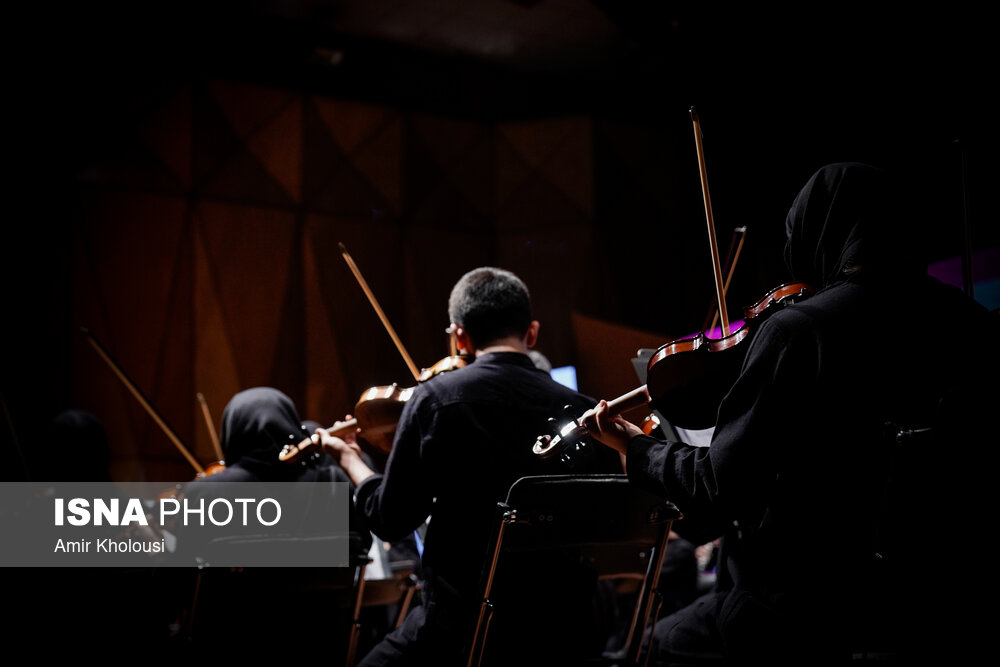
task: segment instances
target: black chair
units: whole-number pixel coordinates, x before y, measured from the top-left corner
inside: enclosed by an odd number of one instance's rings
[[[354,532],[346,536],[303,536],[246,535],[221,537],[208,541],[198,558],[193,594],[184,615],[184,633],[191,650],[199,656],[232,656],[241,642],[250,652],[276,650],[286,645],[290,637],[311,628],[324,633],[326,649],[343,655],[340,664],[353,667],[360,630],[360,613],[366,567],[369,563],[366,539]],[[252,549],[294,548],[296,553],[305,553],[312,548],[314,557],[310,562],[336,550],[347,541],[347,562],[324,567],[219,567],[214,564],[237,561]]]
[[[499,504],[494,533],[484,566],[481,589],[481,604],[469,646],[467,663],[469,667],[480,665],[488,648],[491,622],[504,611],[504,603],[513,607],[510,587],[496,585],[507,566],[522,567],[527,563],[553,564],[557,553],[562,557],[573,555],[566,562],[587,567],[597,580],[632,581],[638,591],[627,599],[634,600],[622,649],[614,659],[599,652],[593,658],[594,663],[621,665],[639,665],[642,658],[646,628],[656,617],[658,579],[672,524],[682,515],[673,504],[630,485],[625,474],[555,475],[523,477],[511,486],[506,501]],[[533,591],[512,593],[525,596],[519,602],[530,601]],[[497,641],[510,642],[512,637],[497,637]],[[545,627],[527,630],[545,632]]]

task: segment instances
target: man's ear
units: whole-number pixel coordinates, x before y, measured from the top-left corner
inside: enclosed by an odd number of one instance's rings
[[[471,340],[467,332],[459,325],[453,323],[451,326],[452,328],[458,350],[460,354],[474,354],[475,350]]]
[[[533,319],[525,335],[525,344],[529,349],[535,346],[537,342],[540,325],[539,321]]]

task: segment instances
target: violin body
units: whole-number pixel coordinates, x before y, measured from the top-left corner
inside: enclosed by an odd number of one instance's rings
[[[671,341],[658,348],[647,363],[647,388],[651,398],[650,406],[665,416],[672,425],[691,430],[702,430],[715,426],[717,409],[723,398],[735,382],[742,367],[748,340],[753,332],[767,317],[778,309],[809,296],[814,290],[806,283],[785,283],[771,290],[751,306],[744,308],[744,321],[735,331],[721,338],[709,338],[704,331],[692,337]]]
[[[354,415],[359,425],[358,435],[363,438],[379,451],[386,454],[391,451],[394,435],[405,404],[413,394],[415,387],[402,388],[394,384],[369,388],[361,397],[355,407]]]
[[[671,341],[658,348],[647,363],[647,386],[650,397],[650,407],[664,415],[670,423],[692,430],[706,429],[715,424],[715,413],[722,398],[735,381],[742,363],[746,346],[741,344],[749,336],[749,326],[745,322],[734,332],[722,338],[714,339],[701,332],[692,337]]]

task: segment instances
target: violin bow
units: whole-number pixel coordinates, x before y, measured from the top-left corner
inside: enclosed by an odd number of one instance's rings
[[[723,296],[727,296],[736,265],[743,247],[745,240],[746,226],[734,228],[725,264],[727,273],[723,289]],[[711,304],[702,330],[708,331],[714,328],[718,322],[719,316],[719,310]]]
[[[699,163],[699,169],[703,196],[715,278],[716,290],[722,324],[722,330],[723,336],[728,336],[730,332],[728,315],[726,309],[725,297],[713,216],[708,184],[700,123],[696,109],[692,106],[690,110],[690,115],[692,120]]]
[[[420,382],[420,373],[413,361],[405,349],[401,341],[385,315],[378,302],[343,243],[339,243],[339,247],[345,260],[372,306],[386,329],[416,381]]]
[[[197,398],[200,404],[202,413],[207,426],[212,443],[217,456],[217,461],[223,461],[224,458],[219,439],[212,420],[206,399],[202,393],[198,391]]]
[[[82,328],[83,333],[88,337],[89,342],[133,395],[186,459],[199,474],[203,474],[205,470],[191,454],[178,437],[138,388],[112,358],[95,336],[86,328]]]

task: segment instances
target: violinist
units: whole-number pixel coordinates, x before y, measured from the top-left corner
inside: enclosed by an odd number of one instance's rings
[[[997,407],[998,318],[961,291],[926,276],[920,193],[899,177],[865,164],[838,162],[815,172],[794,200],[787,216],[784,256],[792,278],[816,286],[815,295],[772,313],[752,336],[740,374],[721,402],[710,446],[700,447],[649,437],[601,403],[582,420],[597,439],[625,456],[628,479],[675,502],[685,517],[674,528],[699,544],[723,537],[716,589],[655,625],[651,664],[838,664],[859,656],[884,656],[906,665],[917,656],[931,662],[962,662],[983,635],[975,622],[961,573],[932,546],[937,535],[954,544],[981,530],[978,474],[985,466],[985,445],[996,436],[984,419]],[[993,343],[940,346],[934,342],[955,339]]]
[[[278,481],[282,482],[301,481],[346,481],[346,476],[328,457],[320,456],[306,457],[297,464],[286,464],[278,460],[277,454],[285,444],[293,440],[301,440],[306,434],[307,428],[299,416],[292,400],[280,390],[270,387],[255,387],[235,393],[224,409],[221,420],[220,443],[226,463],[225,470],[200,480],[215,482],[230,481],[249,482]]]
[[[210,476],[198,478],[185,486],[184,494],[190,497],[198,492],[198,484],[205,482],[342,482],[350,483],[349,476],[330,457],[318,451],[292,464],[281,462],[278,458],[278,453],[284,445],[301,440],[309,427],[301,420],[291,399],[278,389],[261,386],[240,391],[231,398],[223,411],[220,442],[226,462],[225,469]],[[364,534],[367,545],[371,542],[370,535],[360,518],[354,515],[352,505],[350,521],[352,531]]]
[[[462,368],[439,374],[419,384],[404,406],[384,473],[379,475],[361,460],[359,446],[319,429],[323,448],[337,459],[357,485],[356,502],[375,535],[390,542],[408,535],[428,519],[421,565],[424,581],[421,604],[411,609],[403,624],[370,650],[359,665],[462,665],[464,645],[471,635],[480,601],[477,597],[488,538],[498,502],[504,500],[512,483],[521,476],[555,471],[556,462],[541,460],[530,451],[534,438],[550,416],[568,404],[582,410],[593,405],[593,400],[554,381],[548,373],[536,367],[528,353],[538,338],[540,322],[533,320],[528,289],[516,275],[500,268],[484,267],[467,272],[453,287],[447,309],[460,351],[474,356],[474,361]],[[546,628],[544,633],[533,633],[533,651],[555,651],[564,656],[597,642],[602,649],[604,638],[591,630],[590,604],[596,583],[560,562],[531,564],[517,584],[537,586],[518,619]],[[590,445],[594,458],[585,462],[592,472],[622,471],[619,457],[606,448]],[[565,595],[576,596],[583,619],[546,615],[547,602],[566,600]],[[524,651],[518,642],[495,642],[491,648]],[[500,613],[493,622],[505,623]]]
[[[191,637],[184,638],[202,655],[231,656],[286,649],[287,635],[269,624],[282,625],[281,610],[293,609],[298,616],[326,626],[326,651],[347,651],[351,596],[323,589],[337,568],[297,567],[292,568],[258,568],[248,584],[225,568],[207,568],[206,574],[215,577],[199,591]],[[261,386],[237,392],[224,408],[221,419],[220,444],[227,463],[223,471],[188,482],[179,492],[190,502],[217,494],[217,483],[281,482],[286,483],[346,482],[353,494],[353,486],[346,474],[330,457],[318,451],[292,464],[279,461],[278,453],[286,443],[299,441],[305,436],[307,427],[301,419],[291,398],[276,388]],[[220,537],[219,527],[203,529],[188,527],[177,531],[178,551],[191,559],[202,558],[211,562],[211,556],[203,552],[207,540]],[[366,554],[372,543],[371,534],[355,511],[348,493],[351,555]],[[297,524],[310,527],[326,525],[332,502],[340,502],[327,493],[310,505],[310,517],[296,517]],[[220,636],[233,641],[219,643]],[[227,592],[223,597],[217,593],[221,588]]]

